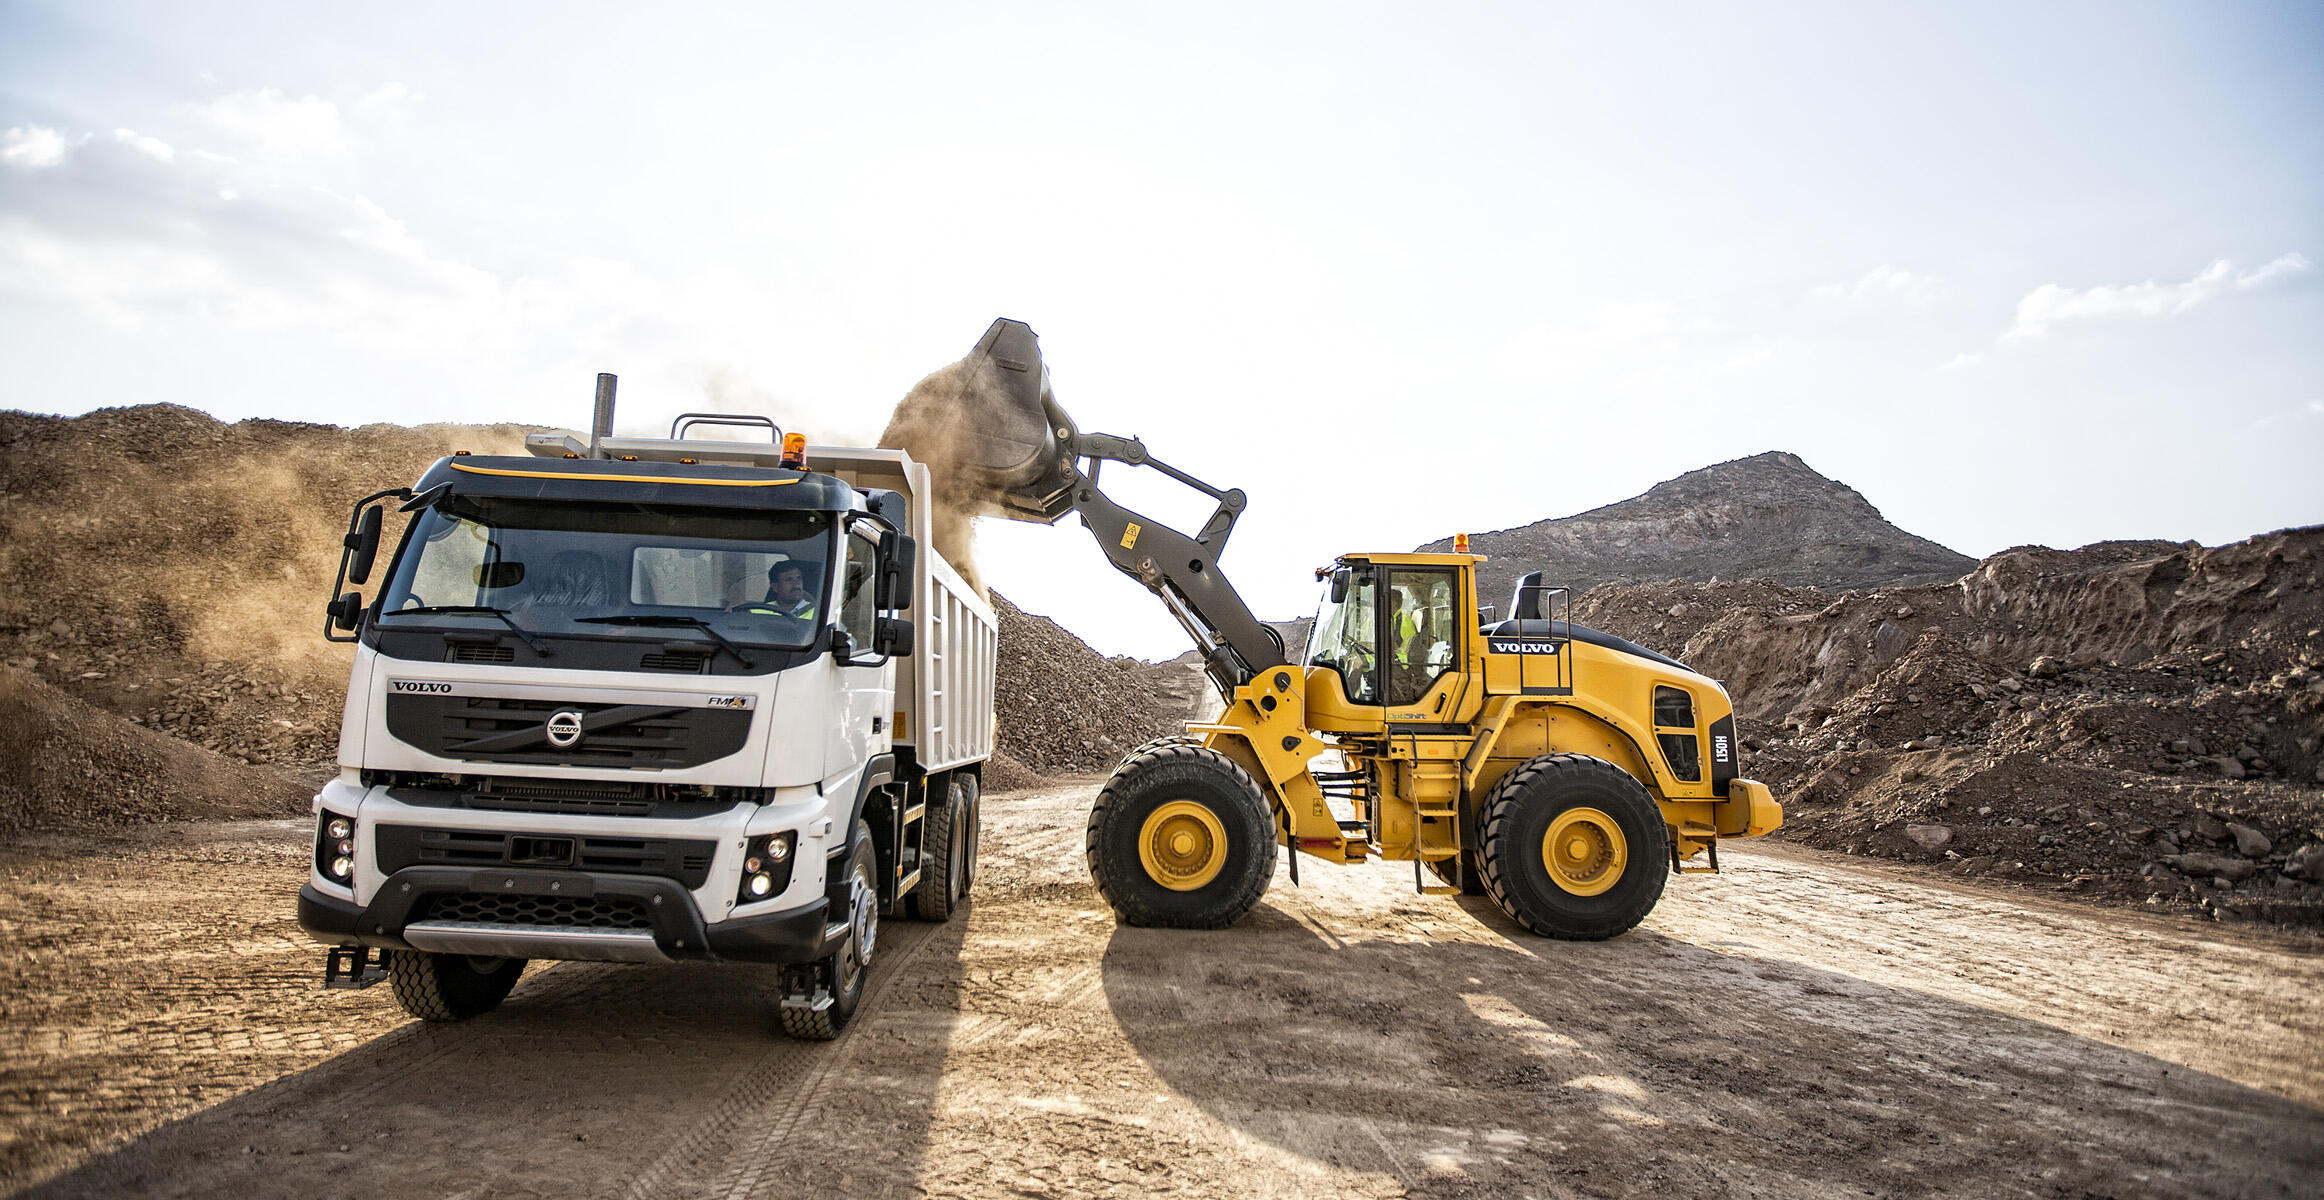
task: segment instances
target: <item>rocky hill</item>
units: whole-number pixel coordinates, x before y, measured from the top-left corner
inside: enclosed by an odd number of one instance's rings
[[[1471,548],[1492,558],[1479,572],[1483,602],[1505,607],[1520,574],[1545,570],[1547,583],[1569,587],[1575,597],[1597,584],[1763,578],[1786,584],[1840,589],[1951,581],[1975,566],[1975,560],[1893,526],[1857,491],[1814,470],[1794,454],[1771,452],[1690,471],[1630,499],[1583,513],[1471,536]],[[1418,548],[1426,553],[1450,551],[1449,537]]]
[[[2069,552],[2024,546],[1989,557],[1954,583],[1839,591],[1784,586],[1764,580],[1599,586],[1574,602],[1574,618],[1673,654],[1725,684],[1736,702],[1746,772],[1774,786],[1788,811],[1781,837],[1843,852],[1926,861],[1953,873],[2020,880],[2143,905],[2306,925],[2324,923],[2324,526],[2281,531],[2214,548],[2159,542],[2108,542]]]

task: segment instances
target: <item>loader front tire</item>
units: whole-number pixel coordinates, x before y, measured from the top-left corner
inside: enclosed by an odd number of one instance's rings
[[[440,1023],[466,1020],[493,1010],[507,997],[527,964],[524,958],[477,958],[463,955],[406,950],[388,951],[388,974],[394,996],[407,1013],[420,1020]]]
[[[1660,899],[1668,866],[1667,834],[1660,808],[1634,778],[1609,762],[1583,755],[1563,754],[1532,759],[1502,776],[1481,804],[1478,870],[1487,894],[1512,918],[1539,935],[1564,940],[1604,940],[1638,925]]]
[[[1270,807],[1245,769],[1223,753],[1197,745],[1167,742],[1140,749],[1118,766],[1099,795],[1090,816],[1085,844],[1088,868],[1100,892],[1124,923],[1136,926],[1211,929],[1229,926],[1255,905],[1270,883],[1275,865],[1275,821]]]

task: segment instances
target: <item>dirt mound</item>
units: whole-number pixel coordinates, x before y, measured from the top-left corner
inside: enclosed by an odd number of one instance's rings
[[[147,405],[66,417],[0,412],[0,661],[32,672],[89,704],[256,762],[311,764],[332,756],[349,656],[318,636],[350,506],[365,493],[413,481],[430,462],[453,451],[518,452],[523,430],[513,426],[340,427],[262,420],[227,424],[178,405]]]
[[[2209,549],[2158,542],[2106,542],[2072,552],[2025,546],[1990,557],[1954,584],[1834,594],[1762,581],[1596,588],[1574,604],[1576,619],[1669,651],[1728,686],[1737,703],[1748,772],[1776,786],[1790,812],[1784,836],[1843,851],[1937,861],[1960,873],[2043,880],[2120,898],[2300,923],[2324,922],[2324,560],[2324,529],[2308,527]]]
[[[141,823],[164,820],[278,816],[305,810],[310,790],[273,773],[256,769],[135,725],[76,700],[21,671],[0,666],[0,812],[0,843],[11,842],[28,832],[73,825]]]
[[[1951,581],[1975,565],[1974,560],[1893,526],[1854,489],[1817,473],[1794,454],[1772,452],[1702,468],[1657,485],[1640,496],[1580,514],[1472,536],[1471,549],[1492,559],[1478,571],[1483,602],[1505,604],[1521,574],[1542,569],[1549,584],[1570,587],[1576,595],[1601,583],[1754,578],[1833,589]],[[1419,547],[1422,552],[1449,552],[1449,538]]]
[[[1000,751],[1016,765],[1045,775],[1111,768],[1128,751],[1156,736],[1179,731],[1184,714],[1178,704],[1153,687],[1154,666],[1129,658],[1106,658],[1048,618],[1023,612],[998,593],[991,597],[1001,620],[996,683]]]

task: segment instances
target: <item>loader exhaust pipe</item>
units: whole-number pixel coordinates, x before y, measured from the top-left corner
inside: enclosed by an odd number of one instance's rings
[[[601,447],[603,441],[611,436],[617,383],[617,377],[610,373],[599,373],[596,378],[596,386],[593,419],[589,447],[589,457],[594,459],[608,457]]]

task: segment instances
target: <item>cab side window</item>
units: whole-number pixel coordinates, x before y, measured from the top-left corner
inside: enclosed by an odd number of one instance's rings
[[[1453,574],[1445,569],[1390,569],[1384,593],[1387,676],[1386,704],[1407,705],[1420,701],[1440,674],[1452,667],[1454,660],[1454,629],[1455,583]]]
[[[838,586],[836,611],[837,625],[846,632],[859,655],[869,652],[877,613],[874,607],[874,580],[877,568],[877,541],[865,531],[857,530],[849,533],[845,540],[845,562]]]

